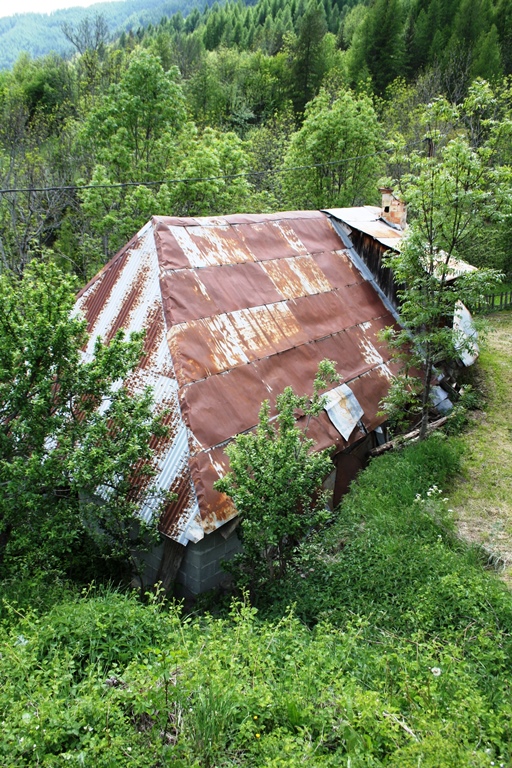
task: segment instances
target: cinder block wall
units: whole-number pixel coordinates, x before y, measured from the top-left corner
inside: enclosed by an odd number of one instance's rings
[[[176,593],[184,595],[201,593],[219,586],[229,580],[228,574],[221,569],[221,561],[230,559],[233,555],[241,550],[242,546],[235,529],[226,539],[219,530],[218,530],[204,536],[202,540],[195,544],[189,543],[186,548],[185,554],[176,578]]]
[[[158,579],[160,566],[163,556],[164,546],[162,541],[148,552],[137,552],[137,557],[143,565],[143,577],[144,585],[148,587],[154,584]]]

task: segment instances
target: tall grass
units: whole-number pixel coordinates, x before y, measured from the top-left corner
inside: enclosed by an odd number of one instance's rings
[[[346,496],[332,527],[303,544],[288,579],[276,591],[260,596],[259,611],[242,599],[224,618],[182,617],[175,606],[162,606],[156,599],[143,606],[136,598],[109,589],[65,597],[45,613],[13,610],[0,627],[0,764],[7,766],[55,766],[211,768],[293,768],[304,765],[314,768],[484,768],[511,765],[512,721],[512,609],[510,593],[479,564],[478,555],[456,538],[444,494],[459,466],[458,442],[438,436],[372,462]]]

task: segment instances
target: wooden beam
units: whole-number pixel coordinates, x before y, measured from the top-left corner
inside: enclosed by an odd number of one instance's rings
[[[375,457],[404,444],[404,443],[416,440],[419,437],[420,429],[418,428],[410,432],[400,436],[374,449],[369,452],[370,457]],[[427,428],[428,433],[429,433],[443,426],[448,421],[448,417],[445,416],[429,424]]]

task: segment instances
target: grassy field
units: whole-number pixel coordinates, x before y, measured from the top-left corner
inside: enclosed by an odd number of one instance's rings
[[[501,576],[512,587],[512,311],[490,314],[487,344],[480,357],[478,383],[486,401],[484,409],[473,414],[470,429],[461,436],[464,447],[462,463],[462,475],[450,496],[450,503],[455,513],[458,530],[465,539],[483,546],[491,561],[502,568]]]

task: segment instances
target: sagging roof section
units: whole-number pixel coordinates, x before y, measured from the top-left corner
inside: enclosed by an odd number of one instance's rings
[[[153,386],[158,407],[167,407],[171,415],[170,437],[162,439],[156,454],[157,484],[176,491],[179,500],[168,507],[160,522],[161,531],[179,542],[196,541],[237,514],[228,498],[213,490],[214,480],[227,470],[228,462],[223,447],[237,434],[256,426],[261,402],[268,397],[273,405],[276,395],[290,384],[298,393],[310,393],[319,362],[325,358],[334,360],[342,382],[330,398],[330,410],[313,423],[310,432],[320,448],[335,444],[341,450],[380,424],[379,401],[386,394],[390,376],[390,352],[379,339],[379,331],[394,323],[393,315],[348,255],[346,245],[324,212],[315,211],[202,218],[155,217],[104,269],[80,295],[78,305],[88,318],[92,349],[95,334],[110,339],[117,328],[147,329],[145,358],[126,385],[136,391],[147,383]],[[142,508],[142,515],[152,514],[149,500]]]
[[[345,224],[350,228],[358,230],[369,236],[390,250],[400,251],[400,245],[406,230],[387,222],[383,217],[382,209],[375,206],[359,206],[361,207],[328,209],[325,212],[336,220]],[[461,259],[451,256],[448,265],[448,275],[445,282],[449,282],[464,274],[475,271],[477,268]],[[443,252],[441,252],[439,258],[440,269],[444,261]]]

